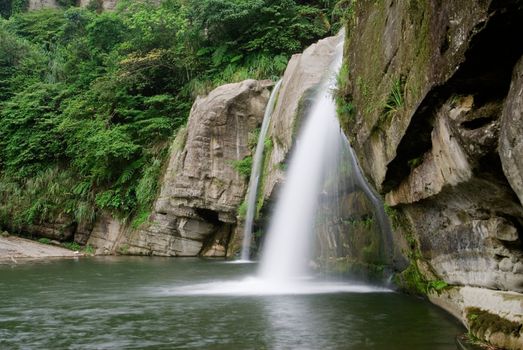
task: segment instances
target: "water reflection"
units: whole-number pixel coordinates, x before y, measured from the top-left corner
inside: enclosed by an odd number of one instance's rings
[[[42,264],[31,264],[14,268],[0,266],[0,349],[289,349],[455,350],[453,342],[456,334],[464,331],[457,323],[427,303],[397,293],[368,291],[309,294],[297,293],[283,294],[231,294],[230,284],[228,294],[201,294],[180,293],[180,288],[199,284],[201,291],[221,285],[219,280],[240,281],[253,274],[256,268],[255,264],[225,264],[214,261],[137,258],[114,259],[83,259],[75,263],[64,261]],[[326,283],[328,287],[348,285]]]

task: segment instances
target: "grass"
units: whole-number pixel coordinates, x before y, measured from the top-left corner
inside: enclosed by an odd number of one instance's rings
[[[76,251],[80,251],[82,250],[82,246],[79,244],[75,242],[65,242],[61,244],[64,245],[62,246],[70,250]]]
[[[252,161],[252,156],[247,156],[241,160],[235,161],[233,163],[233,168],[241,175],[246,178],[249,178],[251,173],[253,159]]]
[[[148,222],[150,214],[151,214],[149,210],[145,210],[138,213],[133,220],[131,224],[131,226],[133,229],[137,229],[141,226],[147,222]]]
[[[77,252],[81,252],[88,255],[94,255],[95,251],[94,247],[89,244],[83,246],[76,242],[65,242],[61,244],[63,245],[62,246],[70,250]]]

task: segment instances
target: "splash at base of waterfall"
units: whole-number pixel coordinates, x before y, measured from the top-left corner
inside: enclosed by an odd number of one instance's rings
[[[244,279],[235,281],[222,281],[220,280],[209,282],[156,290],[156,294],[167,296],[243,296],[298,295],[328,294],[339,293],[382,293],[393,292],[391,289],[361,285],[345,282],[333,282],[311,279],[293,280],[275,283],[270,283],[264,279],[253,277],[248,277]]]

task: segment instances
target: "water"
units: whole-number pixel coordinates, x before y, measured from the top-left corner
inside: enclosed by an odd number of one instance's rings
[[[245,220],[244,234],[242,243],[241,256],[241,261],[248,261],[250,258],[250,247],[252,239],[252,227],[256,209],[256,205],[258,186],[262,168],[264,148],[266,135],[270,124],[271,117],[282,80],[280,79],[273,88],[265,111],[263,120],[258,139],[250,177],[247,201],[247,208]]]
[[[204,290],[251,278],[255,274],[256,264],[228,264],[218,260],[174,259],[139,257],[106,257],[18,264],[14,266],[0,265],[0,349],[270,349],[290,349],[455,350],[454,337],[465,330],[445,313],[426,302],[396,293],[367,291],[308,294],[251,295],[190,293],[195,292],[194,286],[207,286]]]
[[[332,62],[324,80],[319,87],[313,103],[305,119],[305,124],[298,137],[290,161],[285,183],[275,207],[263,250],[260,271],[261,278],[274,285],[302,279],[310,274],[310,266],[320,266],[326,261],[331,261],[336,257],[343,257],[374,266],[384,266],[390,264],[392,257],[392,246],[390,225],[380,199],[374,192],[362,174],[353,151],[339,124],[336,114],[336,105],[332,94],[336,86],[336,75],[341,67],[344,37],[343,32],[338,35],[338,44],[332,58]]]

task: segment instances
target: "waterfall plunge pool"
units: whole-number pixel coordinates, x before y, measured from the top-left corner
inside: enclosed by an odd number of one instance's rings
[[[351,285],[345,282],[319,283],[304,281],[311,288],[300,294],[285,290],[278,293],[249,292],[243,293],[237,289],[241,282],[253,278],[258,264],[229,264],[219,260],[153,258],[147,257],[96,257],[76,259],[64,259],[22,263],[15,265],[0,265],[0,349],[312,349],[455,350],[454,338],[466,329],[444,312],[425,301],[377,288]]]

